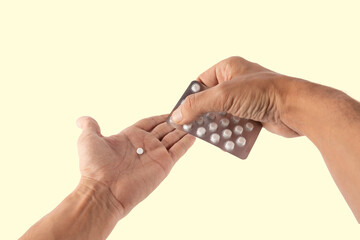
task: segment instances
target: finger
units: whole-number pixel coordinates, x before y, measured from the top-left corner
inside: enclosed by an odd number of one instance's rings
[[[169,153],[175,162],[186,153],[188,149],[192,146],[195,141],[196,138],[193,136],[189,134],[187,134],[183,137],[177,142],[169,149]]]
[[[99,135],[101,135],[100,127],[99,126],[95,119],[92,118],[88,116],[84,116],[79,118],[78,118],[76,122],[78,127],[82,129],[83,131],[87,131],[95,133]]]
[[[168,116],[168,114],[163,114],[165,115],[160,115],[147,118],[141,120],[134,124],[134,126],[142,129],[149,132],[150,131],[156,127],[158,125],[164,122]]]
[[[206,85],[206,86],[211,87],[215,86],[220,83],[231,79],[232,78],[233,64],[234,66],[233,62],[239,60],[237,59],[242,59],[239,57],[230,57],[219,62],[198,76],[197,80],[199,81]]]
[[[174,130],[165,136],[161,141],[161,143],[166,147],[164,148],[169,149],[178,141],[185,135],[188,133],[178,130]]]
[[[218,84],[219,82],[217,78],[216,69],[218,64],[216,64],[198,76],[197,80],[201,82],[205,85],[209,87],[212,87]]]
[[[220,84],[216,86],[208,89],[198,93],[192,94],[186,97],[185,101],[173,112],[171,116],[171,120],[178,124],[185,124],[193,121],[205,113],[215,111],[225,111],[226,93],[225,95]]]
[[[156,127],[150,132],[154,134],[156,138],[157,138],[161,141],[164,136],[169,133],[173,131],[174,129],[174,128],[165,122],[163,123],[162,123],[156,126]]]

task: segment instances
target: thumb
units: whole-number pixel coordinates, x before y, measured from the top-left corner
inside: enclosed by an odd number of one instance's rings
[[[192,94],[187,96],[184,102],[172,113],[171,120],[178,124],[185,124],[194,121],[202,115],[209,112],[218,111],[225,111],[224,102],[225,93],[224,95],[222,90],[221,92],[219,88],[220,84],[216,86],[208,89],[198,93]]]
[[[102,135],[101,134],[100,128],[97,122],[92,118],[88,116],[83,116],[79,118],[78,118],[76,122],[78,127],[82,129],[83,131],[87,131],[95,133],[98,135]]]

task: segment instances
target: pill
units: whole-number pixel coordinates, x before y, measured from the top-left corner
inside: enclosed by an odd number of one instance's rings
[[[217,123],[213,122],[212,121],[209,125],[209,131],[213,132],[217,130],[218,126]]]
[[[236,144],[240,147],[241,147],[245,145],[246,143],[246,139],[243,137],[239,137],[238,139],[237,137]]]
[[[225,129],[224,131],[223,129],[222,135],[224,138],[225,139],[229,139],[230,138],[232,134],[231,130],[227,129]]]
[[[218,143],[220,139],[220,135],[216,133],[213,133],[210,137],[210,141],[215,144],[217,144]]]
[[[220,121],[220,125],[225,128],[226,127],[228,126],[230,122],[229,119],[225,118],[222,118]]]
[[[191,88],[192,91],[194,92],[198,92],[200,89],[200,85],[198,83],[194,83]]]
[[[232,151],[233,150],[235,145],[234,142],[230,141],[226,141],[225,145],[225,149],[228,151]]]
[[[254,127],[255,126],[251,123],[250,122],[246,123],[246,126],[245,126],[248,131],[252,131]]]
[[[206,116],[208,119],[213,120],[215,119],[216,115],[214,112],[209,112],[211,113],[207,113]]]
[[[196,122],[198,125],[202,125],[204,122],[204,121],[203,117],[200,117],[200,118],[196,120]]]
[[[196,132],[197,136],[201,137],[205,135],[206,131],[207,130],[203,127],[199,127]]]
[[[137,151],[138,156],[139,155],[143,154],[144,150],[141,148],[137,148],[136,153]]]
[[[242,134],[243,130],[243,127],[238,125],[234,128],[234,133],[238,135]]]
[[[190,123],[191,124],[187,124],[183,125],[183,129],[186,131],[188,131],[192,128],[192,124]]]
[[[234,116],[233,115],[232,120],[233,122],[237,124],[240,120],[240,117]]]
[[[226,112],[219,112],[219,115],[224,116],[226,115]]]

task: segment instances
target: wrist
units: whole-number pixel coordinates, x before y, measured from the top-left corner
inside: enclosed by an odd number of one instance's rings
[[[286,76],[282,76],[277,82],[278,96],[278,108],[280,121],[288,127],[296,132],[301,135],[303,134],[301,127],[301,121],[298,115],[301,114],[301,108],[305,106],[306,108],[306,94],[308,94],[308,90],[311,86],[312,83],[301,79]]]
[[[347,117],[358,113],[357,106],[358,103],[343,92],[333,88],[315,83],[300,79],[292,78],[289,82],[282,101],[282,105],[281,118],[282,122],[295,131],[310,138],[310,139],[314,141],[316,137],[321,136],[329,131],[329,129],[337,129],[340,120],[344,124],[346,123],[353,124],[353,121]],[[336,121],[334,121],[334,116],[336,116]]]
[[[89,178],[85,177],[81,177],[80,183],[75,190],[74,194],[83,201],[87,203],[92,203],[97,205],[99,211],[102,211],[102,214],[106,215],[113,220],[117,221],[121,219],[124,215],[124,209],[122,205],[115,197],[108,186],[96,180]]]
[[[105,239],[110,234],[112,230],[123,215],[123,212],[120,204],[105,185],[94,180],[82,177],[79,184],[75,190],[68,196],[50,213],[43,218],[36,224],[29,229],[21,239],[66,239]]]
[[[289,78],[286,90],[283,95],[281,117],[282,122],[290,128],[302,135],[304,135],[310,138],[315,129],[319,129],[324,127],[320,120],[325,121],[328,116],[330,111],[337,111],[331,107],[338,104],[342,101],[344,94],[337,90],[316,83],[310,82],[306,80],[294,78]]]

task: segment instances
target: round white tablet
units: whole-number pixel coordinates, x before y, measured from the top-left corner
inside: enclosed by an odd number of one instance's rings
[[[232,151],[233,150],[235,145],[234,142],[230,141],[226,141],[225,145],[225,149],[228,151]]]
[[[218,126],[217,123],[213,122],[212,122],[207,126],[209,127],[209,131],[213,132],[217,130]]]
[[[241,147],[245,145],[246,143],[246,139],[243,137],[239,137],[238,139],[237,137],[236,144],[240,147]]]
[[[187,124],[183,125],[183,129],[186,131],[188,131],[192,128],[192,124],[190,123],[191,124]]]
[[[217,144],[220,140],[220,135],[216,133],[213,133],[210,137],[210,141],[215,144]]]
[[[238,123],[240,121],[240,117],[237,116],[233,116],[232,119],[234,123]]]
[[[210,120],[214,120],[216,116],[217,115],[213,112],[210,112],[206,114],[206,117],[210,119]]]
[[[245,126],[248,131],[252,131],[254,127],[254,125],[252,123],[248,122],[248,124],[247,122]]]
[[[196,122],[198,125],[202,125],[204,122],[204,121],[203,117],[199,117],[196,121]]]
[[[227,129],[224,129],[226,130],[223,130],[222,135],[224,139],[229,139],[230,138],[232,134],[231,130]]]
[[[234,133],[238,135],[242,134],[243,130],[243,127],[238,125],[234,128]]]
[[[197,136],[201,137],[205,135],[206,131],[207,130],[203,127],[199,127],[197,130],[196,135],[197,133]]]
[[[143,154],[144,150],[141,148],[137,148],[136,152],[138,152],[136,153],[140,155]]]
[[[220,125],[225,128],[226,127],[228,126],[230,122],[229,119],[225,118],[222,118],[220,121]]]
[[[198,92],[200,89],[200,85],[198,83],[194,83],[191,88],[192,91],[194,92]]]

